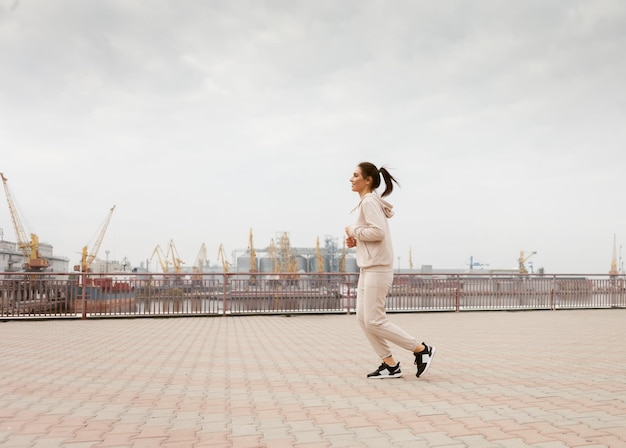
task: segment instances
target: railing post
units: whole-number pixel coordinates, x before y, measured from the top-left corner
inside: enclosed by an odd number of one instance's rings
[[[456,276],[457,283],[456,281],[456,288],[455,307],[455,311],[458,312],[460,311],[460,287],[461,285],[460,280],[460,276],[458,273]]]
[[[81,292],[82,314],[82,319],[86,319],[87,315],[86,308],[86,279],[87,273],[83,271],[82,270],[80,275],[81,283]]]
[[[347,312],[348,316],[351,312],[351,308],[352,310],[351,304],[352,294],[348,293],[350,292],[348,290],[347,299]],[[354,298],[355,302],[357,300],[357,296],[358,284],[354,291]],[[352,276],[351,273],[348,277],[348,285],[352,285]],[[354,306],[355,310],[356,308],[356,303]],[[357,278],[357,283],[358,281],[358,276]],[[359,274],[360,276],[360,271]]]
[[[226,308],[227,304],[226,297],[226,293],[227,289],[226,285],[227,279],[227,275],[225,272],[223,275],[223,311],[222,315],[225,316],[226,316]]]
[[[551,310],[553,310],[553,312],[556,308],[556,288],[557,286],[556,275],[553,275],[553,285],[551,291]]]

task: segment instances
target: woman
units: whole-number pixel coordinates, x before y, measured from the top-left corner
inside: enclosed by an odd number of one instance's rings
[[[400,365],[393,357],[388,341],[413,352],[417,369],[416,377],[420,377],[428,370],[435,352],[435,348],[424,343],[418,343],[416,338],[410,335],[387,319],[385,307],[386,297],[393,282],[393,250],[388,221],[393,215],[392,205],[382,198],[393,192],[394,183],[399,184],[386,168],[379,169],[371,163],[363,162],[357,166],[350,180],[353,190],[359,194],[360,202],[356,208],[358,215],[355,223],[345,228],[347,236],[345,244],[349,247],[356,247],[356,256],[360,271],[357,288],[357,319],[367,338],[382,362],[378,369],[366,376],[370,378],[397,378],[402,376]],[[385,183],[385,189],[380,197],[375,190],[381,185],[381,175]]]

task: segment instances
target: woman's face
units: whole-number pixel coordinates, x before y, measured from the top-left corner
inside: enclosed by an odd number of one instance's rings
[[[371,190],[372,179],[370,178],[364,179],[361,170],[360,166],[357,166],[350,180],[352,187],[352,191],[358,192],[360,196],[362,196],[372,191]]]

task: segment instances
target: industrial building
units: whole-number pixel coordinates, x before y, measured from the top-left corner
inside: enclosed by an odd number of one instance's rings
[[[0,272],[19,272],[24,270],[23,266],[27,263],[27,259],[23,252],[18,247],[17,243],[4,240],[0,229]],[[49,266],[46,270],[53,272],[68,272],[69,266],[69,259],[65,257],[54,256],[53,251],[53,246],[46,243],[39,243],[39,251],[41,256],[48,260]]]

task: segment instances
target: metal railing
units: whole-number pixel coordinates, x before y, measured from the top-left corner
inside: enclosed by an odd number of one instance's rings
[[[171,316],[216,316],[258,314],[329,313],[353,313],[355,308],[358,273],[270,273],[134,274],[0,273],[0,318],[69,318]],[[561,309],[626,307],[626,277],[601,275],[532,275],[470,274],[437,275],[431,274],[395,274],[393,284],[387,299],[387,311],[392,312],[463,311],[470,310],[554,310]]]

